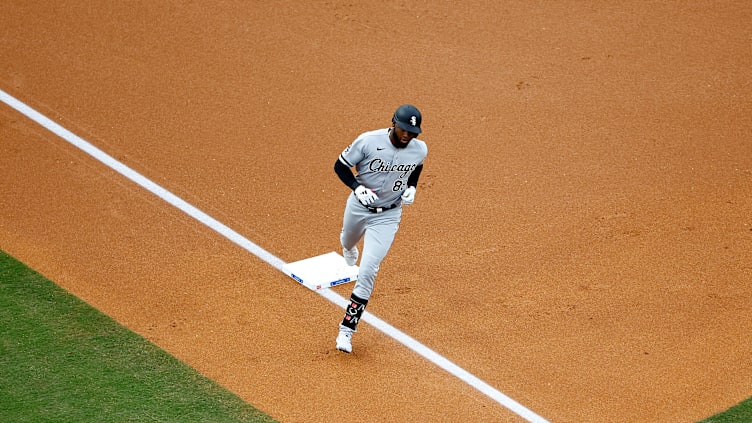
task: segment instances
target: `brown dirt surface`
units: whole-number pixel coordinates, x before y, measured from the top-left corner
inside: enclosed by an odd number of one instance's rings
[[[0,88],[288,262],[339,250],[338,237],[347,190],[331,171],[337,156],[358,133],[389,125],[393,108],[408,101],[420,107],[429,154],[414,204],[407,209],[395,245],[382,266],[369,310],[547,419],[557,422],[697,421],[750,396],[752,334],[752,76],[752,8],[748,2],[625,1],[616,3],[504,1],[254,2],[181,3],[173,2],[38,2],[7,0],[0,7]],[[283,422],[338,421],[519,421],[518,416],[366,324],[358,331],[352,356],[335,352],[334,339],[342,310],[6,106],[0,103],[0,247],[76,295]],[[352,285],[333,288],[346,297]]]

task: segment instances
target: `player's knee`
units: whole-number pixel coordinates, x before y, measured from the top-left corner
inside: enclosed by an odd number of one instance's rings
[[[374,279],[375,279],[380,267],[380,263],[377,263],[364,257],[361,262],[360,267],[360,273],[369,276]]]

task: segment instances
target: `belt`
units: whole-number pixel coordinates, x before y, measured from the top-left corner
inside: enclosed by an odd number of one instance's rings
[[[396,208],[399,204],[399,202],[397,203],[390,205],[392,206],[382,207],[365,207],[372,213],[382,213],[382,212]]]

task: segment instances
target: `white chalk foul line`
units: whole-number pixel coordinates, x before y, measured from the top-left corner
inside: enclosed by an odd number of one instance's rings
[[[0,89],[0,100],[30,119],[91,156],[128,179],[217,232],[232,242],[256,256],[281,272],[287,274],[283,268],[287,263],[265,250],[243,236],[124,164],[7,93]],[[547,423],[547,421],[522,405],[455,364],[376,316],[366,311],[362,319],[363,320],[431,362],[458,378],[526,420],[535,423]],[[332,290],[323,289],[314,291],[341,308],[345,308],[349,301]]]

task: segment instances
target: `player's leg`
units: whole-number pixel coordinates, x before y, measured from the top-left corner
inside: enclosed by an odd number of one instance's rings
[[[348,265],[353,265],[357,262],[358,254],[357,245],[365,233],[366,223],[371,213],[360,205],[354,195],[350,195],[346,203],[343,219],[343,223],[340,237],[340,241],[343,248],[343,256]],[[339,332],[336,341],[336,346],[338,350],[349,353],[352,351],[351,338],[364,307],[363,301],[355,296],[346,309],[345,316],[339,326]]]
[[[342,322],[340,326],[340,331],[337,341],[337,349],[348,353],[352,351],[351,340],[352,335],[355,331],[373,290],[375,279],[381,264],[390,249],[398,229],[401,216],[401,208],[378,215],[373,215],[368,219],[363,248],[363,255],[360,265],[359,274]]]
[[[363,246],[363,253],[360,265],[358,278],[353,290],[353,294],[359,298],[368,301],[374,288],[376,278],[382,262],[388,253],[392,245],[399,227],[402,212],[401,208],[398,208],[375,216],[369,220],[366,229]]]
[[[354,195],[350,195],[346,203],[343,219],[343,223],[340,236],[340,240],[343,250],[343,256],[347,264],[351,266],[356,264],[358,257],[358,252],[357,245],[363,236],[365,231],[367,217],[370,212],[361,206]]]
[[[364,311],[367,301],[357,297],[353,294],[346,309],[344,317],[339,326],[339,332],[336,341],[336,346],[338,350],[349,353],[352,352],[352,346],[351,341],[352,335],[357,329],[357,325]]]

